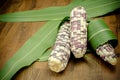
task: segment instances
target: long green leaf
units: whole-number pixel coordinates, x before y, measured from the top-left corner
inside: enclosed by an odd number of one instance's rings
[[[13,22],[23,22],[36,21],[40,21],[55,20],[62,20],[66,15],[65,16],[66,12],[66,9],[63,7],[49,7],[51,8],[47,8],[39,10],[33,10],[29,11],[19,12],[12,13],[0,15],[0,21]],[[65,13],[60,13],[63,12]]]
[[[114,10],[116,10],[116,9],[120,8],[120,0],[104,0],[104,1],[100,0],[99,1],[98,0],[95,0],[98,1],[98,2],[95,3],[96,4],[90,5],[91,7],[88,8],[87,6],[86,9],[87,9],[87,13],[89,18],[91,18],[91,17],[97,17],[97,16],[101,16],[110,12],[114,11]],[[89,5],[88,5],[89,6]]]
[[[67,16],[65,15],[69,15],[69,13],[71,9],[72,8],[64,7],[66,6],[62,6],[58,7],[52,7],[46,8],[39,10],[32,10],[28,11],[18,12],[6,14],[0,15],[0,21],[11,22],[23,22],[28,21],[26,22],[31,21],[40,21],[55,20],[60,20],[64,18],[65,17]],[[80,1],[77,3],[82,3],[83,0],[74,0],[73,3],[72,3],[69,5],[67,6],[75,6],[72,4],[74,4],[78,5],[74,2],[76,1]]]
[[[10,80],[11,77],[21,68],[29,65],[39,58],[42,54],[43,56],[44,51],[53,45],[57,34],[58,28],[59,25],[61,21],[50,21],[46,24],[36,33],[20,48],[15,54],[13,57],[8,60],[8,61],[0,71],[0,80]]]
[[[28,21],[26,22],[31,21],[41,21],[56,20],[62,20],[64,17],[69,16],[70,12],[74,7],[79,6],[84,6],[87,10],[87,16],[88,18],[100,16],[108,13],[109,12],[110,12],[116,9],[120,8],[120,0],[103,0],[105,1],[99,0],[77,0],[73,1],[73,5],[71,2],[71,4],[67,6],[57,7],[52,7],[39,10],[35,10],[20,12],[11,13],[7,14],[0,15],[0,21],[9,22],[23,22]]]

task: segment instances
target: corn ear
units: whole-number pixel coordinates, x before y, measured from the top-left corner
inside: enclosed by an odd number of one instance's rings
[[[96,49],[96,53],[105,61],[106,61],[111,64],[114,65],[116,65],[117,61],[116,56],[114,50],[114,48],[110,45],[112,44],[106,43],[100,46]]]
[[[79,58],[84,57],[82,56],[86,53],[87,45],[87,30],[86,15],[86,11],[84,7],[78,7],[74,8],[71,12],[70,17],[70,40],[71,50],[75,57],[75,58]]]
[[[70,24],[67,22],[65,22],[61,27],[59,31],[58,35],[56,39],[54,47],[51,53],[49,58],[48,59],[48,65],[51,70],[55,72],[59,72],[64,70],[66,67],[70,57],[70,45],[69,32],[69,28]]]

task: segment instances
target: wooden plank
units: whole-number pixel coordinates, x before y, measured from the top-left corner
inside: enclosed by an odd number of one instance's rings
[[[31,65],[31,66],[24,68],[17,72],[15,76],[11,79],[14,80],[68,80],[66,79],[71,80],[119,80],[120,78],[119,73],[120,75],[120,43],[117,44],[119,45],[115,48],[115,51],[118,56],[118,62],[116,66],[111,66],[111,65],[106,63],[100,58],[95,54],[93,53],[86,54],[89,57],[80,59],[74,59],[72,56],[67,67],[64,72],[59,73],[55,73],[49,70],[47,64],[47,62],[36,62]],[[6,23],[0,22],[0,69],[1,69],[7,60],[14,55],[14,54],[25,42],[27,40],[45,23],[43,22],[22,22]],[[3,2],[2,6],[0,6],[0,14],[14,12],[18,11],[33,10],[39,9],[51,6],[61,6],[69,4],[72,1],[70,0],[7,0]],[[112,12],[114,13],[108,15],[108,14],[103,17],[102,17],[110,27],[111,30],[115,33],[118,38],[119,41],[120,42],[120,14],[115,12]]]

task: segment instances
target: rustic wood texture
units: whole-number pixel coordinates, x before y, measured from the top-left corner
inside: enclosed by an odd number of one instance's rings
[[[115,51],[118,57],[118,62],[116,66],[111,66],[110,64],[106,63],[94,53],[89,53],[88,52],[87,57],[80,59],[74,59],[72,56],[67,67],[64,72],[59,73],[55,73],[49,70],[47,63],[48,62],[36,62],[34,63],[30,66],[22,69],[16,73],[12,79],[13,80],[120,80],[120,75],[119,77],[120,71],[120,15],[119,11],[115,11],[112,13],[108,14],[103,17],[102,17],[106,22],[109,26],[111,30],[115,33],[118,39],[119,40],[118,45],[115,49]],[[7,22],[0,22],[0,69],[1,69],[7,60],[14,55],[17,50],[40,28],[44,23],[45,22],[17,22],[11,23]],[[1,0],[0,5],[0,14],[13,12],[31,10],[35,10],[52,6],[61,6],[69,4],[72,0]]]

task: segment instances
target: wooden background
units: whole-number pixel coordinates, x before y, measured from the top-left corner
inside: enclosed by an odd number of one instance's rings
[[[115,11],[102,17],[110,27],[110,28],[116,35],[119,41],[118,45],[115,49],[115,51],[118,57],[118,61],[116,66],[111,66],[111,65],[106,63],[100,58],[96,55],[97,54],[91,53],[87,54],[88,57],[86,58],[78,59],[74,59],[72,56],[67,67],[64,72],[59,73],[55,73],[49,70],[48,65],[47,67],[47,62],[36,62],[34,63],[30,66],[22,69],[16,73],[12,79],[13,80],[120,80],[120,11],[118,10],[116,11]],[[15,54],[15,53],[25,42],[27,40],[45,23],[43,22],[11,22],[13,23],[6,22],[0,22],[0,69],[1,69],[7,60]],[[35,10],[47,7],[54,6],[61,6],[69,4],[72,0],[1,0],[0,3],[0,14],[13,12],[29,10]]]

